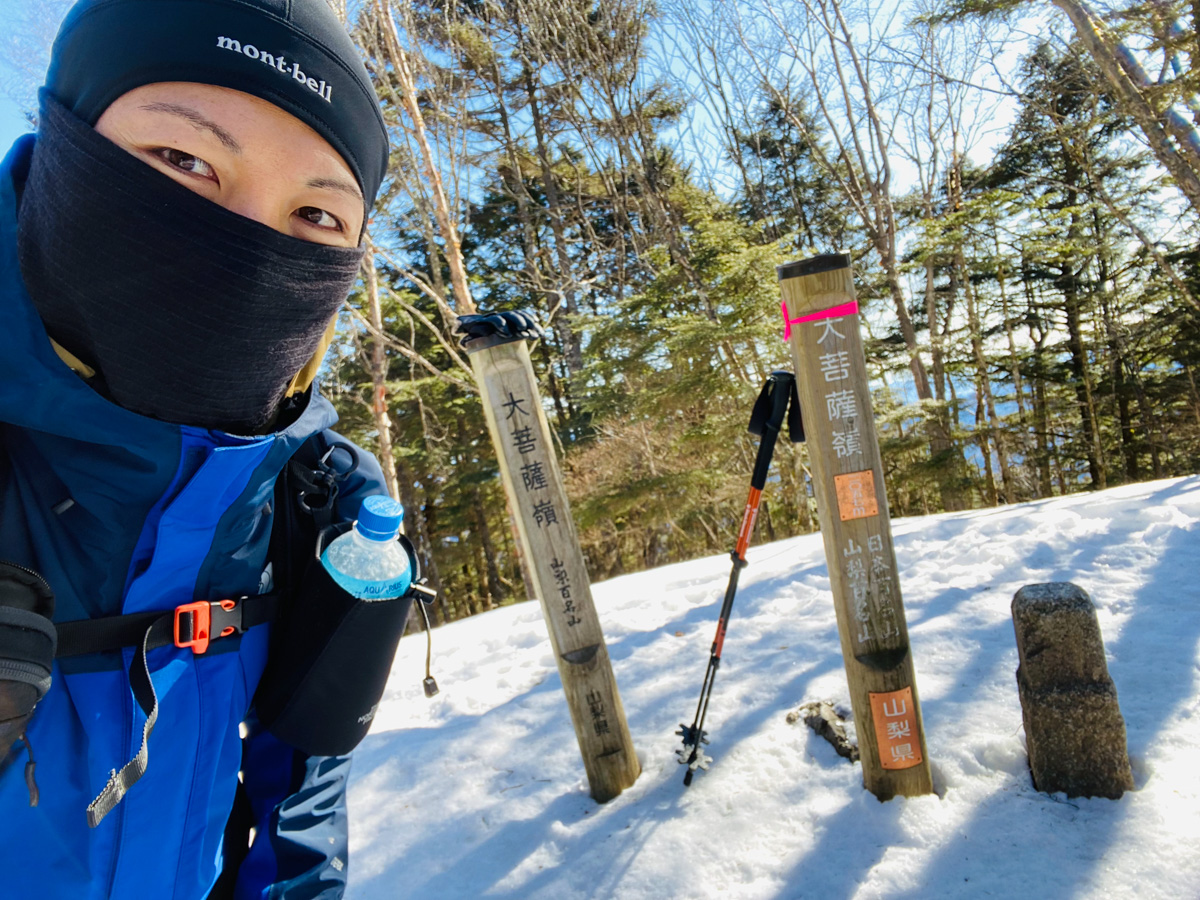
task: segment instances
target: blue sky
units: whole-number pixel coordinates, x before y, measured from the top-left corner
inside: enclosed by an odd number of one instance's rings
[[[15,75],[14,67],[23,61],[12,59],[10,55],[13,51],[8,41],[3,39],[23,29],[24,20],[28,10],[34,10],[39,14],[53,15],[57,20],[64,3],[60,0],[0,0],[0,48],[0,103],[0,147],[4,152],[17,137],[29,130],[24,114],[25,108],[22,102],[14,98],[9,90]],[[42,54],[48,55],[48,48],[38,48]]]
[[[17,106],[8,97],[0,97],[0,145],[6,150],[14,141],[18,137],[29,130]]]
[[[12,45],[5,38],[15,32],[26,32],[31,22],[45,25],[45,41],[57,28],[57,21],[74,0],[0,0],[0,155],[6,150],[18,136],[29,130],[25,117],[25,105],[35,103],[32,95],[33,83],[22,84],[23,90],[15,91],[9,90],[16,63],[23,74],[32,70],[42,72],[47,61],[49,47],[24,47],[23,52],[38,53],[45,58],[40,61],[15,60],[8,58]],[[701,132],[708,115],[698,108],[693,110],[693,116],[699,116]],[[1000,128],[987,143],[994,144],[1004,129]],[[993,148],[989,146],[982,153],[985,162]],[[24,95],[15,99],[14,92]],[[1001,119],[1008,119],[1011,115],[1002,115]]]

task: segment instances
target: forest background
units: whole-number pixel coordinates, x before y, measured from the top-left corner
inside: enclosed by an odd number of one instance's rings
[[[378,452],[439,595],[436,619],[443,622],[526,598],[521,561],[471,368],[452,331],[457,314],[530,309],[547,331],[531,348],[590,573],[596,579],[731,549],[757,445],[746,429],[754,397],[770,370],[788,367],[775,266],[824,252],[853,257],[892,516],[985,507],[1194,472],[1200,467],[1200,97],[1200,2],[1096,3],[995,0],[360,0],[330,0],[361,46],[393,138],[390,174],[370,227],[364,276],[348,302],[322,379],[347,436]],[[66,0],[17,0],[4,15],[0,62],[10,96],[30,114]],[[757,528],[771,541],[817,528],[805,446],[780,443]]]

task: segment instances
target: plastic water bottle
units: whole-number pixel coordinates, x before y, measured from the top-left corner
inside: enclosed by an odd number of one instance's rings
[[[333,579],[354,597],[369,601],[382,601],[400,597],[408,590],[412,577],[410,561],[407,553],[396,540],[403,517],[403,506],[385,495],[372,495],[364,501],[354,527],[331,542],[321,556],[322,563]]]

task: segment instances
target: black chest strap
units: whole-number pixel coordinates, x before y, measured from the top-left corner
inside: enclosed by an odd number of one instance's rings
[[[196,655],[203,654],[211,641],[241,633],[250,628],[273,621],[278,613],[279,595],[273,592],[267,594],[245,597],[235,601],[230,600],[188,603],[173,610],[163,610],[75,621],[56,623],[57,637],[56,658],[70,657],[118,650],[127,647],[140,647],[150,631],[147,651],[172,644],[181,647],[191,647]]]
[[[278,612],[279,596],[271,593],[236,600],[200,601],[182,605],[176,609],[68,622],[56,624],[58,639],[56,657],[64,657],[118,650],[130,646],[139,648],[130,666],[129,681],[135,698],[146,717],[140,746],[135,756],[119,770],[113,770],[105,787],[87,808],[88,825],[95,828],[144,774],[148,766],[148,741],[157,719],[158,703],[146,657],[150,650],[169,645],[191,649],[195,655],[204,655],[213,641],[232,636],[273,620]]]

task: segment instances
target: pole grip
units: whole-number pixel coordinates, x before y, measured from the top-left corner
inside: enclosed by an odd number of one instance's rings
[[[769,375],[755,404],[749,428],[750,433],[760,435],[761,439],[751,480],[751,486],[759,492],[763,490],[779,432],[782,426],[793,390],[794,376],[787,371],[775,371]]]

